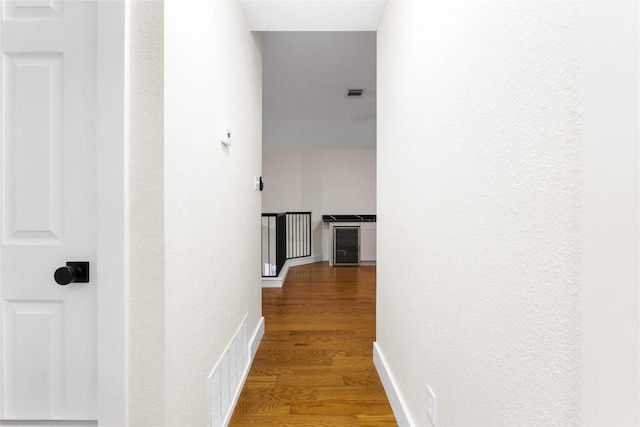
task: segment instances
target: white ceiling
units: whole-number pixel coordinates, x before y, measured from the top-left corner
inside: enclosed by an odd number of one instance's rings
[[[293,147],[348,148],[375,149],[376,105],[376,32],[264,32],[263,37],[263,142],[264,148]],[[346,98],[348,88],[365,89],[361,98]]]
[[[266,148],[289,146],[332,148],[375,148],[376,86],[376,32],[264,32],[263,40],[263,143]],[[363,96],[359,98],[346,98],[348,88],[364,89]]]
[[[387,0],[239,0],[251,31],[263,31],[263,144],[264,148],[313,146],[324,148],[375,148],[376,84],[376,32]],[[346,98],[347,88],[364,89],[363,97],[356,99]]]
[[[265,119],[304,119],[361,121],[375,118],[376,66],[375,32],[270,32],[263,34],[263,111]],[[364,89],[363,96],[359,98],[346,98],[347,88]]]
[[[240,0],[241,5],[251,31],[376,31],[387,0]]]

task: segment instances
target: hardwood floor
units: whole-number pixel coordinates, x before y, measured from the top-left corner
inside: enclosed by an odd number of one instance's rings
[[[375,339],[376,287],[374,266],[346,267],[329,267],[327,263],[317,263],[290,268],[284,287],[263,289],[263,314],[265,318],[265,333],[231,420],[230,426],[379,426],[397,426],[396,422],[372,361],[372,344]]]

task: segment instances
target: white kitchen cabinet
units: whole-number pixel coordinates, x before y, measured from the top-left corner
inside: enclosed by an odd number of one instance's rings
[[[360,258],[361,262],[366,261],[376,261],[376,223],[361,223],[360,228],[361,228],[360,233],[361,244],[360,251]]]

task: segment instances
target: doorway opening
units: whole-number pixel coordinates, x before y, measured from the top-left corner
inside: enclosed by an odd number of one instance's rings
[[[297,212],[311,212],[311,253],[306,262],[331,261],[333,242],[329,220],[323,221],[323,215],[331,216],[348,215],[353,217],[351,223],[341,225],[360,226],[359,218],[376,216],[376,33],[372,31],[346,32],[288,32],[263,32],[263,157],[262,166],[264,185],[262,200],[262,213]],[[360,251],[366,258],[357,261],[375,262],[375,221],[369,221],[366,226],[371,248]]]

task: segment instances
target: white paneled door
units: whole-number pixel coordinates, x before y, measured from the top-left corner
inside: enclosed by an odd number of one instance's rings
[[[0,32],[2,80],[0,87],[1,111],[0,308],[0,420],[95,420],[97,416],[96,323],[96,148],[96,2],[90,1],[30,0],[4,1],[0,2]],[[54,281],[54,271],[70,261],[88,261],[90,265],[90,282],[61,286]]]

